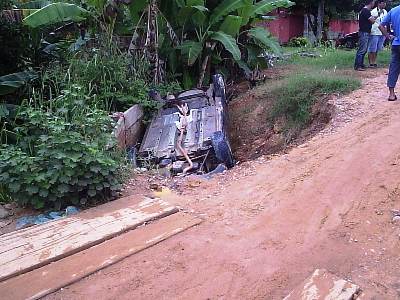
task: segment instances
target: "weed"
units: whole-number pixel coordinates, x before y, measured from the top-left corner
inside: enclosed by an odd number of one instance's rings
[[[10,195],[8,191],[5,186],[1,185],[0,186],[0,204],[4,204],[11,203],[13,200]]]
[[[294,64],[302,68],[312,69],[319,70],[336,70],[347,69],[351,68],[354,64],[355,54],[355,50],[347,50],[337,49],[326,47],[322,47],[318,48],[314,48],[313,50],[306,50],[309,52],[316,55],[316,57],[304,57],[295,54],[288,62],[290,64]],[[384,50],[380,52],[378,58],[380,64],[384,65],[388,65],[390,61],[390,52],[388,49],[384,49]]]
[[[305,47],[310,46],[310,43],[308,39],[304,37],[296,37],[291,39],[288,44],[289,47]]]
[[[144,61],[140,72],[131,73],[128,66],[131,60],[128,56],[122,54],[110,56],[103,55],[96,52],[93,56],[87,57],[73,58],[68,66],[55,66],[44,73],[42,85],[43,89],[40,94],[48,99],[53,95],[69,93],[73,96],[78,88],[86,96],[88,104],[107,111],[123,111],[135,104],[141,104],[144,109],[150,112],[157,107],[157,103],[149,99],[148,94],[151,87],[147,82],[145,77],[140,77],[145,73],[146,65]],[[153,87],[163,95],[168,91],[173,92],[181,90],[179,83],[174,82]]]
[[[283,117],[286,120],[288,128],[302,128],[310,121],[311,115],[311,109],[314,103],[324,95],[336,93],[347,93],[360,87],[362,82],[358,79],[325,73],[321,74],[312,73],[314,74],[299,74],[290,76],[279,86],[271,90],[271,95],[275,100],[270,115],[274,121]]]

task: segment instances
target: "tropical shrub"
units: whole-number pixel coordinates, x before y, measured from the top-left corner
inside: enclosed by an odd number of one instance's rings
[[[309,42],[307,38],[303,37],[295,37],[297,38],[293,38],[289,41],[288,46],[293,47],[305,47],[309,45]]]
[[[252,69],[257,68],[261,64],[266,64],[263,56],[266,51],[278,52],[280,48],[277,42],[261,24],[265,19],[265,15],[280,7],[289,7],[295,3],[288,0],[233,0],[215,1],[193,0],[177,0],[173,1],[167,0],[139,0],[133,2],[131,13],[136,15],[135,19],[142,19],[143,23],[138,24],[135,34],[148,36],[158,35],[157,45],[159,54],[166,63],[169,71],[174,74],[180,74],[180,79],[185,88],[190,88],[195,85],[200,86],[208,82],[211,73],[220,72],[228,76],[236,72],[235,67],[240,67],[246,74],[250,74]],[[142,34],[145,22],[150,23],[147,19],[141,17],[146,6],[151,10],[155,10],[159,15],[157,23],[158,27]],[[138,43],[137,48],[144,47],[139,43],[141,38],[135,38]],[[148,39],[142,38],[142,43],[148,43]],[[158,10],[153,7],[158,6]]]
[[[67,117],[72,112],[67,109],[48,111],[39,108],[25,107],[20,109],[14,129],[9,135],[8,143],[2,145],[0,153],[0,181],[7,190],[9,196],[23,205],[28,205],[38,208],[52,206],[58,209],[69,204],[82,205],[100,200],[106,200],[115,196],[115,191],[120,190],[122,164],[121,157],[114,146],[115,142],[111,134],[112,124],[108,115],[101,111],[95,109],[81,116]]]
[[[80,94],[87,98],[86,101],[89,105],[97,107],[106,111],[124,111],[135,104],[141,104],[146,111],[151,112],[157,107],[157,103],[148,98],[148,94],[151,88],[158,90],[163,95],[181,90],[180,86],[177,82],[165,83],[155,86],[149,85],[150,79],[132,74],[128,67],[131,62],[132,58],[124,54],[104,55],[104,52],[98,51],[94,55],[86,56],[78,56],[70,60],[70,64],[66,66],[56,64],[44,72],[43,77],[43,85],[44,89],[41,94],[45,99],[41,101],[50,101],[50,95],[64,94],[64,96],[73,97],[78,89]]]

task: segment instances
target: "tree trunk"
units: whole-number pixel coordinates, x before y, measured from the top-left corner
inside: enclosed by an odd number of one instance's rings
[[[201,68],[199,80],[197,86],[199,88],[202,86],[207,68],[211,55],[216,46],[216,44],[215,42],[210,45],[205,46],[208,48],[208,47],[211,49],[206,49],[206,51],[209,51],[209,54],[207,54],[203,61]]]
[[[315,44],[317,40],[317,22],[315,16],[309,13],[306,15],[307,19],[308,30],[307,28],[308,36],[308,38],[311,44]]]
[[[157,12],[158,14],[157,5],[157,0],[151,0],[148,9],[147,34],[145,46],[145,50],[150,63],[150,70],[154,85],[155,84],[159,84],[162,80],[160,73],[160,69],[158,51],[158,35]]]
[[[317,26],[317,32],[316,37],[319,42],[322,40],[323,29],[325,12],[325,0],[320,0],[318,6]]]

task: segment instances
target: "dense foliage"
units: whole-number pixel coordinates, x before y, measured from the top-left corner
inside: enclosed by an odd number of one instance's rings
[[[149,89],[158,89],[163,96],[168,92],[172,93],[181,90],[179,83],[174,81],[169,83],[165,83],[154,86],[143,76],[134,76],[129,70],[128,66],[130,62],[130,58],[124,54],[105,55],[100,51],[95,50],[89,55],[84,55],[77,57],[71,58],[68,65],[61,65],[55,64],[45,71],[42,77],[44,90],[40,95],[48,97],[51,92],[54,96],[60,93],[73,93],[77,90],[86,98],[86,105],[95,106],[106,111],[124,111],[136,103],[142,105],[145,110],[149,112],[157,108],[157,103],[148,97]],[[143,63],[144,73],[149,71]]]
[[[263,56],[268,52],[279,52],[279,44],[262,25],[265,15],[280,7],[291,7],[294,3],[287,0],[278,0],[272,1],[268,0],[258,1],[227,0],[221,1],[188,0],[188,1],[160,1],[161,11],[167,16],[176,16],[172,18],[166,18],[167,24],[173,34],[169,41],[164,39],[160,49],[168,63],[168,68],[175,73],[182,74],[182,82],[187,88],[196,84],[200,86],[207,82],[210,74],[218,72],[224,74],[228,78],[238,73],[237,67],[239,67],[247,74],[261,66],[265,66],[266,62]],[[178,46],[173,48],[174,43]],[[164,3],[168,2],[168,6]]]
[[[8,190],[12,198],[16,200],[23,205],[31,205],[37,208],[52,206],[58,209],[68,204],[83,205],[92,200],[107,199],[116,195],[112,192],[118,190],[121,179],[120,168],[116,153],[112,151],[113,143],[110,133],[112,129],[110,119],[102,111],[94,110],[83,115],[79,118],[67,119],[62,112],[48,111],[24,107],[18,115],[20,125],[15,126],[12,135],[18,141],[2,146],[0,156],[0,181]]]
[[[124,153],[116,147],[115,139],[112,134],[114,125],[109,115],[116,111],[123,111],[135,104],[141,104],[149,115],[159,105],[148,97],[149,89],[158,89],[162,95],[179,91],[182,85],[189,88],[207,83],[212,72],[219,71],[229,76],[238,74],[239,67],[247,73],[265,62],[263,56],[266,51],[279,52],[279,45],[259,23],[263,17],[277,7],[288,7],[293,4],[288,0],[227,0],[221,1],[205,0],[155,0],[115,1],[111,0],[63,1],[56,2],[51,0],[29,1],[10,0],[1,2],[0,13],[0,40],[2,44],[0,70],[0,201],[12,199],[22,204],[37,208],[52,207],[60,208],[70,204],[85,205],[112,199],[120,188],[127,172]],[[126,34],[131,45],[123,44]]]
[[[307,38],[303,37],[296,37],[298,38],[293,38],[289,41],[288,46],[293,47],[305,47],[309,45],[309,42]]]

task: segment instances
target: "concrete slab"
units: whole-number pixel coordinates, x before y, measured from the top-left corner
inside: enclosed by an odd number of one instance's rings
[[[339,278],[326,270],[322,269],[318,269],[307,279],[298,287],[291,292],[284,300],[352,300],[356,298],[360,292],[360,288],[356,285],[351,283],[350,282]]]

